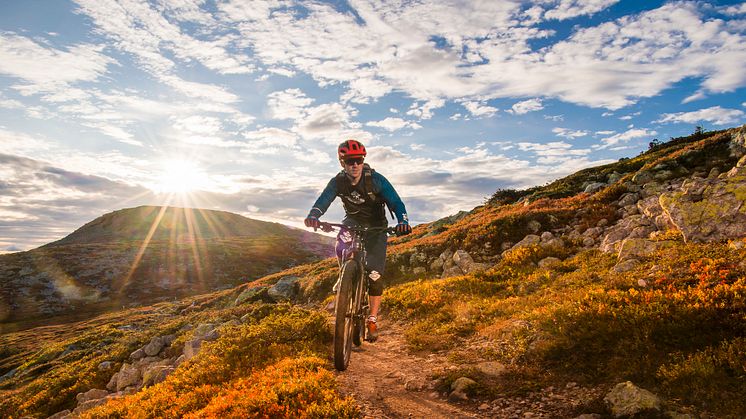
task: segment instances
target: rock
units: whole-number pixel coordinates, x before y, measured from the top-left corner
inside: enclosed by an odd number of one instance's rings
[[[583,237],[583,246],[587,247],[591,247],[595,245],[595,241],[593,238],[589,237],[585,237],[584,239]]]
[[[660,196],[660,203],[665,212],[669,215],[671,221],[681,232],[686,242],[705,242],[722,241],[746,236],[746,175],[739,175],[723,180],[695,179],[691,182],[703,182],[708,183],[701,195],[689,193],[685,190],[666,193]],[[690,185],[687,190],[691,190],[695,187]]]
[[[552,238],[545,242],[540,243],[540,246],[544,248],[559,248],[564,247],[564,242],[562,239],[558,238]]]
[[[0,378],[0,383],[2,383],[14,377],[17,371],[17,368],[13,368],[2,376]]]
[[[644,171],[640,171],[634,175],[631,181],[638,185],[642,185],[650,182],[653,180],[653,176],[650,172]]]
[[[482,403],[478,408],[478,410],[482,411],[490,409],[490,405],[486,403]]]
[[[527,223],[527,229],[533,233],[537,233],[541,228],[541,223],[535,220],[532,220]]]
[[[612,413],[615,417],[632,416],[647,410],[661,410],[661,399],[649,391],[635,386],[631,381],[626,382],[617,384],[604,398],[604,402],[608,405]]]
[[[597,192],[607,186],[605,183],[598,182],[594,182],[586,186],[584,190],[585,193],[593,194],[593,193]]]
[[[640,198],[639,194],[635,193],[627,193],[623,195],[622,196],[618,202],[618,206],[620,207],[624,207],[630,205],[635,205]]]
[[[468,400],[468,393],[472,391],[477,384],[475,381],[467,377],[460,377],[451,384],[451,392],[449,395],[449,399],[454,400]]]
[[[617,258],[621,261],[628,259],[635,259],[647,256],[661,249],[673,246],[675,242],[669,241],[654,241],[638,238],[629,238],[622,241]]]
[[[155,384],[159,383],[165,380],[167,376],[175,370],[175,368],[170,366],[160,365],[156,365],[151,367],[144,371],[143,376],[143,386],[151,386]]]
[[[420,391],[426,388],[427,385],[423,379],[415,378],[413,379],[407,380],[404,385],[405,390],[410,391]]]
[[[546,242],[554,238],[554,234],[548,231],[544,231],[540,236],[541,243],[542,242]]]
[[[158,336],[152,338],[150,342],[144,347],[143,346],[143,351],[149,356],[156,356],[163,348],[167,344],[163,337]]]
[[[430,265],[430,270],[434,272],[437,272],[442,270],[444,265],[444,260],[440,258],[436,258]]]
[[[646,198],[642,199],[637,202],[637,206],[640,213],[650,218],[654,218],[663,212],[663,210],[659,202],[659,196],[651,196]]]
[[[108,400],[105,398],[100,398],[102,399],[90,400],[85,402],[78,405],[72,412],[72,416],[76,417],[84,412],[101,405],[105,403]]]
[[[540,236],[532,234],[528,234],[530,235],[525,236],[522,240],[515,244],[511,249],[538,244],[541,242]]]
[[[421,252],[415,252],[410,256],[409,261],[409,265],[413,267],[416,266],[425,266],[427,263],[428,258],[426,253]]]
[[[139,348],[130,354],[130,359],[134,361],[135,361],[142,358],[146,356],[145,352],[143,348]]]
[[[90,400],[97,400],[106,397],[110,393],[106,390],[100,389],[91,389],[89,391],[77,394],[76,397],[77,402],[80,404],[84,403]]]
[[[616,172],[612,172],[614,173],[609,174],[607,178],[607,182],[608,184],[612,184],[618,181],[622,178],[622,175]]]
[[[106,387],[107,389],[108,390],[113,391],[117,391],[117,385],[119,374],[117,371],[110,379]]]
[[[121,391],[127,387],[135,385],[139,383],[141,372],[137,367],[137,366],[126,363],[124,363],[118,374],[118,377],[116,387],[116,391]]]
[[[582,236],[595,238],[599,236],[602,232],[603,234],[603,229],[599,227],[593,227],[587,229],[583,232]]]
[[[68,409],[69,410],[64,410],[56,413],[48,417],[47,419],[64,419],[66,418],[72,414],[72,412]]]
[[[300,283],[298,277],[291,276],[281,278],[276,284],[269,288],[268,293],[269,297],[276,302],[281,302],[294,301],[300,296]]]
[[[547,268],[561,263],[561,259],[554,257],[547,257],[543,259],[542,259],[538,262],[538,266],[541,268]]]
[[[637,283],[638,285],[639,286],[644,288],[647,287],[648,284],[646,280],[644,279],[638,279]]]
[[[111,361],[103,361],[105,362],[101,362],[98,366],[98,370],[101,371],[106,371],[112,368],[113,364]]]
[[[641,262],[639,260],[632,258],[625,260],[623,260],[616,264],[611,270],[617,273],[623,273],[628,272],[632,270],[636,267],[640,265]]]
[[[183,351],[184,361],[189,360],[198,354],[201,348],[202,339],[194,339],[186,342]]]
[[[476,365],[477,370],[483,374],[492,377],[498,377],[504,374],[508,370],[502,363],[495,361],[485,361],[477,364]]]
[[[174,363],[174,367],[178,367],[179,366],[184,362],[186,361],[186,356],[187,355],[183,354],[177,358]]]
[[[464,272],[468,272],[469,270],[468,268],[474,263],[473,258],[464,250],[457,250],[453,256],[453,260],[456,265]]]
[[[269,287],[250,287],[243,291],[239,295],[234,302],[234,305],[237,306],[242,304],[247,303],[258,301],[262,301],[269,298],[268,293]]]
[[[743,241],[745,240],[735,240],[728,243],[728,247],[731,249],[738,250],[742,249],[746,246],[746,242]]]
[[[457,266],[454,265],[445,269],[444,270],[441,276],[441,278],[446,278],[455,276],[459,276],[464,274],[462,270]]]
[[[416,267],[412,269],[412,273],[416,276],[420,276],[426,274],[427,270],[423,267]]]
[[[603,218],[597,222],[596,227],[604,227],[608,225],[609,223],[609,221],[607,219]]]

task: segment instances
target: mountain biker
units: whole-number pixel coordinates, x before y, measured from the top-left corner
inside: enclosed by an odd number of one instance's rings
[[[371,168],[364,160],[367,154],[364,145],[352,138],[338,145],[338,158],[343,170],[332,178],[313,206],[304,222],[307,227],[319,228],[320,224],[319,218],[323,215],[337,196],[341,198],[346,215],[342,224],[353,226],[378,227],[386,227],[388,223],[385,212],[384,204],[395,214],[397,220],[396,235],[406,235],[412,231],[403,202],[393,187],[386,178]],[[377,318],[383,290],[382,277],[384,273],[387,241],[386,231],[367,232],[366,242],[367,262],[366,270],[369,278],[369,295],[370,315],[366,322],[369,341],[377,340]],[[334,287],[335,293],[339,284]],[[338,234],[338,244],[341,239]],[[336,255],[341,258],[339,251]]]

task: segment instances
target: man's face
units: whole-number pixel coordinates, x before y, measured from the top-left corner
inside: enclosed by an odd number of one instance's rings
[[[350,158],[340,161],[341,164],[344,169],[345,173],[350,177],[354,179],[358,179],[362,175],[363,165],[363,160],[362,156],[357,158]]]

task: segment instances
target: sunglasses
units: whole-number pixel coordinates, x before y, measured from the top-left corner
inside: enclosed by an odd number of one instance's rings
[[[362,165],[364,160],[363,158],[354,158],[352,159],[348,159],[344,160],[344,164],[348,166],[351,166],[355,164],[360,165]]]

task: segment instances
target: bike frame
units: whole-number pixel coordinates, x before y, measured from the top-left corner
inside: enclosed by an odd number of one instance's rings
[[[341,229],[340,236],[342,241],[349,244],[342,249],[340,269],[340,281],[335,306],[335,366],[340,372],[348,367],[352,343],[359,347],[365,337],[365,320],[369,310],[368,293],[368,284],[366,272],[366,262],[367,252],[365,248],[366,233],[374,231],[385,231],[390,234],[395,233],[395,228],[349,226],[341,224],[321,223],[322,231],[330,232],[337,228]],[[352,236],[347,240],[342,236],[347,230]],[[348,277],[347,270],[355,268],[355,274]]]

